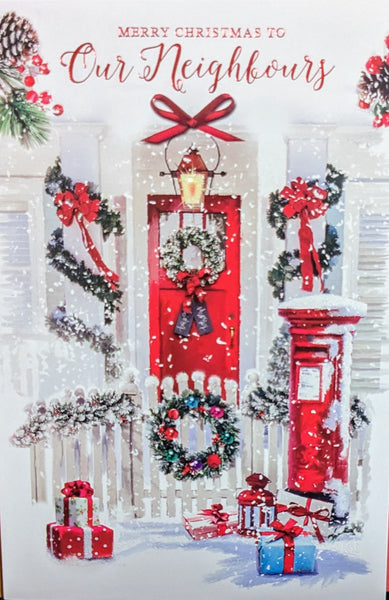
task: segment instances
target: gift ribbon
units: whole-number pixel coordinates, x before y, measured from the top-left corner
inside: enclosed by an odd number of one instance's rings
[[[306,291],[313,291],[314,267],[320,279],[322,292],[324,289],[324,285],[322,277],[322,271],[318,253],[314,246],[313,233],[310,224],[310,220],[322,216],[326,211],[329,205],[323,202],[327,196],[327,192],[318,186],[314,185],[309,187],[307,183],[300,177],[290,183],[290,187],[286,186],[280,191],[280,196],[288,200],[288,204],[283,208],[283,212],[288,219],[297,214],[300,218],[299,239],[300,247],[301,273],[303,282],[302,289]]]
[[[220,504],[212,504],[210,509],[206,509],[202,510],[199,514],[207,517],[211,524],[216,524],[217,530],[218,535],[224,535],[226,531],[227,527],[227,522],[229,519],[229,514],[225,512],[220,512],[224,505]]]
[[[323,543],[325,541],[318,524],[317,521],[324,521],[329,522],[330,518],[330,512],[328,508],[320,509],[316,511],[311,511],[312,498],[308,498],[305,507],[294,502],[292,502],[287,505],[277,504],[277,513],[286,512],[296,517],[304,517],[303,526],[306,527],[310,520],[314,531],[319,543]]]
[[[71,499],[75,497],[82,498],[86,498],[87,502],[87,523],[90,528],[93,524],[93,502],[92,498],[93,494],[93,489],[88,482],[79,480],[71,482],[65,483],[64,488],[60,491],[66,496],[63,500],[64,506],[64,525],[69,527],[70,509],[69,505]]]
[[[177,275],[177,281],[185,286],[187,299],[183,302],[183,308],[184,312],[191,313],[192,311],[192,302],[195,295],[202,303],[206,294],[201,285],[201,278],[207,278],[211,276],[211,270],[207,268],[203,268],[194,274],[187,271],[180,271]]]
[[[169,98],[161,94],[157,94],[152,97],[150,104],[155,113],[164,118],[177,123],[177,124],[171,127],[142,140],[148,143],[159,143],[165,141],[183,133],[189,129],[198,129],[213,136],[226,141],[243,141],[243,140],[224,131],[211,127],[208,123],[224,117],[231,113],[235,107],[235,102],[229,94],[222,94],[213,100],[194,116],[192,117],[183,110]],[[157,103],[164,105],[171,111],[160,108]],[[219,108],[226,103],[228,104],[223,108]]]
[[[284,558],[283,573],[293,573],[294,565],[294,554],[295,546],[294,539],[303,533],[303,528],[297,525],[297,522],[293,519],[289,519],[285,525],[279,521],[274,521],[269,525],[275,530],[272,532],[261,532],[261,535],[265,534],[266,535],[272,534],[273,538],[267,543],[271,543],[279,539],[283,539],[284,545]]]
[[[74,192],[67,190],[64,192],[58,192],[55,197],[54,203],[57,207],[57,215],[63,224],[68,227],[72,224],[74,220],[78,223],[81,233],[83,244],[94,263],[112,289],[116,289],[119,279],[118,275],[110,270],[103,261],[85,225],[84,218],[89,222],[94,222],[98,216],[99,200],[90,198],[87,192],[87,185],[80,183],[76,183],[74,187]]]

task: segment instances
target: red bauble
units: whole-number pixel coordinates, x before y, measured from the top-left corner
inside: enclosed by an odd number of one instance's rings
[[[179,417],[179,412],[177,409],[173,408],[169,410],[168,410],[167,414],[169,418],[173,420],[177,420]]]
[[[388,127],[389,125],[389,113],[384,113],[382,116],[382,125],[386,127]]]
[[[37,102],[39,97],[37,93],[33,90],[29,90],[26,94],[26,99],[28,102],[35,103]]]
[[[57,104],[53,106],[52,111],[55,116],[59,116],[63,114],[64,110],[62,105],[58,104]]]
[[[377,116],[373,121],[373,127],[378,128],[382,126],[383,125],[382,120],[382,118]]]
[[[173,427],[169,427],[165,429],[164,434],[165,438],[169,440],[172,440],[178,437],[178,431]]]
[[[370,103],[367,102],[363,100],[359,100],[359,107],[363,109],[368,109],[370,107]]]
[[[35,80],[34,77],[31,76],[27,76],[24,78],[24,82],[27,87],[31,87],[35,84]]]
[[[371,74],[379,74],[382,66],[383,65],[383,61],[381,57],[379,56],[371,56],[366,63],[366,70]]]
[[[207,464],[211,469],[215,469],[219,467],[221,463],[221,461],[220,457],[216,454],[213,453],[208,456],[206,460]]]

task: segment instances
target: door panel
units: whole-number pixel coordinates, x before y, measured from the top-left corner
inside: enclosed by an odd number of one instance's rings
[[[197,370],[204,372],[206,376],[214,375],[239,381],[239,326],[240,322],[239,283],[240,279],[239,266],[240,238],[240,198],[227,196],[206,196],[203,211],[194,211],[182,206],[180,196],[148,196],[149,233],[150,363],[150,372],[161,378],[184,371],[190,374]],[[212,332],[202,336],[198,333],[194,322],[188,337],[182,337],[174,334],[174,327],[186,292],[178,287],[167,276],[159,261],[159,248],[173,231],[186,226],[196,226],[210,230],[218,234],[225,252],[226,267],[214,284],[205,288],[206,292],[205,300],[213,328]],[[185,249],[184,256],[185,262],[193,268],[199,268],[201,261],[197,247]]]

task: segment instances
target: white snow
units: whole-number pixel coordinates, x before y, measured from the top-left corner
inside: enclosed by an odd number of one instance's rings
[[[332,315],[343,316],[358,316],[362,317],[366,315],[367,307],[365,303],[341,296],[332,294],[314,294],[298,298],[295,298],[285,302],[280,303],[280,309],[306,310],[308,309],[317,310],[321,309],[330,311]]]

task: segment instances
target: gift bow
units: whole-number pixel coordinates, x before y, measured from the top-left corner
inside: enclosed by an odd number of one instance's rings
[[[166,96],[161,94],[155,94],[150,103],[153,110],[160,116],[178,124],[164,130],[142,140],[149,143],[158,143],[172,138],[183,133],[189,129],[197,129],[226,141],[244,141],[237,137],[208,125],[209,122],[217,120],[230,114],[235,109],[235,103],[232,97],[228,94],[222,94],[213,100],[194,116],[192,117]],[[165,105],[170,111],[161,108],[157,106],[158,102]],[[229,103],[223,108],[217,109],[225,103]]]
[[[202,510],[199,514],[203,515],[208,517],[209,521],[213,524],[217,524],[227,522],[229,519],[229,514],[225,512],[221,512],[223,505],[218,503],[216,504],[212,504],[210,509],[206,509]]]
[[[99,204],[99,200],[90,198],[88,194],[88,187],[84,184],[80,183],[76,183],[74,187],[74,192],[67,190],[64,192],[58,192],[55,197],[54,203],[57,207],[57,215],[63,224],[68,227],[76,220],[80,229],[83,243],[87,251],[104,278],[109,284],[112,289],[116,289],[119,279],[118,275],[110,270],[103,261],[92,239],[85,226],[84,219],[90,222],[94,222],[98,216]]]
[[[312,499],[308,498],[305,507],[294,502],[291,502],[287,505],[277,505],[277,513],[283,512],[287,512],[292,515],[298,517],[304,517],[303,526],[306,527],[310,520],[319,543],[323,543],[325,541],[318,524],[317,521],[329,521],[330,517],[330,512],[328,508],[325,508],[314,511],[310,510]]]
[[[298,526],[296,521],[293,519],[289,519],[286,524],[284,524],[277,520],[273,521],[270,525],[274,530],[273,532],[263,532],[266,534],[271,534],[273,535],[272,539],[268,540],[268,543],[274,542],[279,539],[283,539],[284,545],[284,560],[283,573],[293,573],[294,567],[294,554],[295,546],[294,539],[303,533],[305,533],[302,527]]]
[[[327,191],[316,185],[310,186],[300,177],[290,183],[290,187],[286,186],[280,191],[280,196],[288,200],[288,204],[283,208],[283,212],[288,219],[295,215],[299,215],[300,219],[299,239],[300,245],[301,272],[303,283],[302,290],[309,291],[313,290],[314,266],[320,279],[321,285],[321,291],[325,290],[322,277],[322,271],[318,253],[314,246],[313,239],[313,233],[310,224],[310,220],[318,217],[324,215],[329,205],[323,202],[327,196]]]
[[[80,480],[64,483],[64,488],[60,491],[67,497],[90,497],[93,495],[94,491],[88,482]]]
[[[207,278],[211,276],[211,270],[208,268],[203,268],[196,272],[192,273],[187,271],[182,271],[177,274],[177,278],[179,283],[184,285],[186,289],[187,300],[183,304],[183,308],[184,312],[191,313],[191,307],[193,298],[196,296],[200,302],[203,302],[206,294],[204,290],[201,285],[201,278]]]

